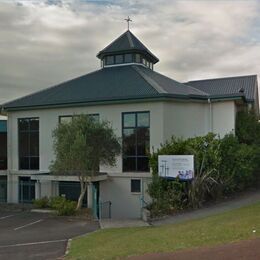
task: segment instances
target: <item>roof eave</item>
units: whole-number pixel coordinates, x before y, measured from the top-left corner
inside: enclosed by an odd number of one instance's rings
[[[48,108],[59,108],[77,106],[85,106],[102,105],[117,104],[139,102],[161,101],[164,100],[184,100],[188,101],[189,100],[206,101],[209,99],[216,101],[222,101],[243,99],[245,102],[245,97],[242,95],[230,95],[226,96],[216,95],[213,96],[197,95],[192,94],[190,95],[174,94],[162,93],[164,94],[150,95],[145,95],[137,97],[118,98],[110,99],[91,100],[87,101],[68,102],[53,104],[38,105],[28,106],[2,106],[2,112],[5,113],[9,111],[30,110]]]
[[[71,102],[52,104],[37,105],[29,106],[31,105],[25,106],[4,106],[3,108],[5,113],[9,111],[29,110],[47,108],[58,108],[76,106],[85,106],[102,105],[113,104],[135,102],[144,102],[155,101],[166,100],[166,99],[170,100],[174,99],[183,100],[197,100],[204,101],[208,99],[209,98],[204,96],[198,95],[187,95],[169,94],[165,93],[167,94],[158,94],[155,96],[150,96],[152,95],[146,96],[133,97],[121,98],[109,99],[93,100],[85,101]]]

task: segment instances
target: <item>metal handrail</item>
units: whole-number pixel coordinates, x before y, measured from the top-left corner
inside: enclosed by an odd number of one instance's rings
[[[146,207],[147,206],[150,204],[144,200],[144,196],[141,196],[140,200],[142,204],[142,207],[144,203]]]

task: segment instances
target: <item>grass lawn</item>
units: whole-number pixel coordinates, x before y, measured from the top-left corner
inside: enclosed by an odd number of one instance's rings
[[[153,252],[172,252],[181,249],[204,246],[210,246],[218,244],[252,238],[260,236],[260,203],[216,215],[186,222],[156,227],[126,228],[101,230],[83,237],[73,240],[70,253],[66,259],[113,259],[122,258],[133,255],[140,255]],[[256,230],[255,234],[252,230]]]

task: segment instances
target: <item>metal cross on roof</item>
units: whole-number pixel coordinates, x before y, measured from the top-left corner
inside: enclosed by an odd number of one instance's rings
[[[129,25],[131,21],[132,23],[132,21],[129,16],[125,19],[123,19],[127,22],[128,28],[129,31]]]

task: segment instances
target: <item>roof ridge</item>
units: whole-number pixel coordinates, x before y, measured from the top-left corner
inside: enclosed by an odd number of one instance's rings
[[[146,75],[145,74],[139,67],[134,65],[135,66],[132,66],[135,71],[151,86],[159,93],[162,94],[162,93],[166,93],[168,92],[164,90],[157,82]]]
[[[99,51],[97,55],[98,57],[99,53],[103,52],[104,51],[108,48],[113,44],[115,43],[113,42],[115,42],[123,37],[128,31],[127,31],[123,33],[119,36],[113,41],[100,51]]]
[[[238,78],[251,77],[256,77],[257,79],[257,74],[248,74],[250,75],[234,76],[229,77],[229,76],[217,78],[209,78],[205,79],[191,80],[183,83],[186,84],[190,82],[195,82],[204,81],[208,81],[213,80],[211,81],[217,80],[221,80]]]
[[[194,87],[190,86],[186,84],[175,80],[156,71],[153,72],[155,73],[170,80],[177,82],[177,83],[189,88],[190,88],[197,91],[198,92],[199,92],[204,95],[207,95],[208,97],[209,93],[202,91]]]
[[[134,46],[133,39],[132,41],[132,36],[129,32],[131,31],[128,30],[126,35],[127,35],[128,40],[131,48],[135,47]]]

